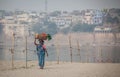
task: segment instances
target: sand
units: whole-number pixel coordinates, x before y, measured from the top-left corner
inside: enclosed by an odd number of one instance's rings
[[[65,62],[60,62],[60,64],[57,64],[57,62],[46,62],[45,68],[43,69],[39,69],[39,67],[37,63],[37,61],[29,61],[28,63],[28,67],[26,70],[25,66],[25,62],[21,61],[17,61],[13,63],[15,64],[14,66],[14,70],[11,69],[11,62],[0,61],[0,77],[120,77],[120,64],[118,63],[77,63],[73,62],[75,63]]]

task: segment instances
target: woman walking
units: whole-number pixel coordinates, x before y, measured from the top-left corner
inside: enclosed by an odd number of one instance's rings
[[[38,58],[38,62],[39,62],[40,69],[43,69],[44,68],[45,60],[45,51],[47,55],[48,57],[48,54],[46,48],[44,44],[44,40],[40,39],[38,39],[39,43],[39,44],[36,43],[36,39],[35,37],[34,43],[36,46]]]

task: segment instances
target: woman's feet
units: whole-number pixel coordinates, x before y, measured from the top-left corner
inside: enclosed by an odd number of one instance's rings
[[[40,69],[43,69],[43,67],[40,67]]]

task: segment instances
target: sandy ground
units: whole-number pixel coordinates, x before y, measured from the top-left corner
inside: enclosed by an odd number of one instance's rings
[[[0,77],[120,77],[120,64],[118,63],[112,64],[114,63],[76,63],[64,62],[60,62],[60,64],[58,64],[55,62],[46,62],[45,68],[43,69],[39,69],[37,62],[38,61],[32,61],[28,62],[28,67],[29,68],[25,69],[25,62],[18,61],[14,62],[15,66],[14,64],[14,70],[11,69],[11,62],[0,61]]]

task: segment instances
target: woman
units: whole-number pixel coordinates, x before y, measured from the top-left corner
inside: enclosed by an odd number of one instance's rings
[[[48,54],[46,48],[44,44],[44,41],[41,39],[37,40],[39,41],[39,44],[36,43],[36,37],[34,43],[36,46],[37,52],[39,65],[41,70],[42,69],[44,68],[45,55],[45,51],[47,55],[48,57]]]

